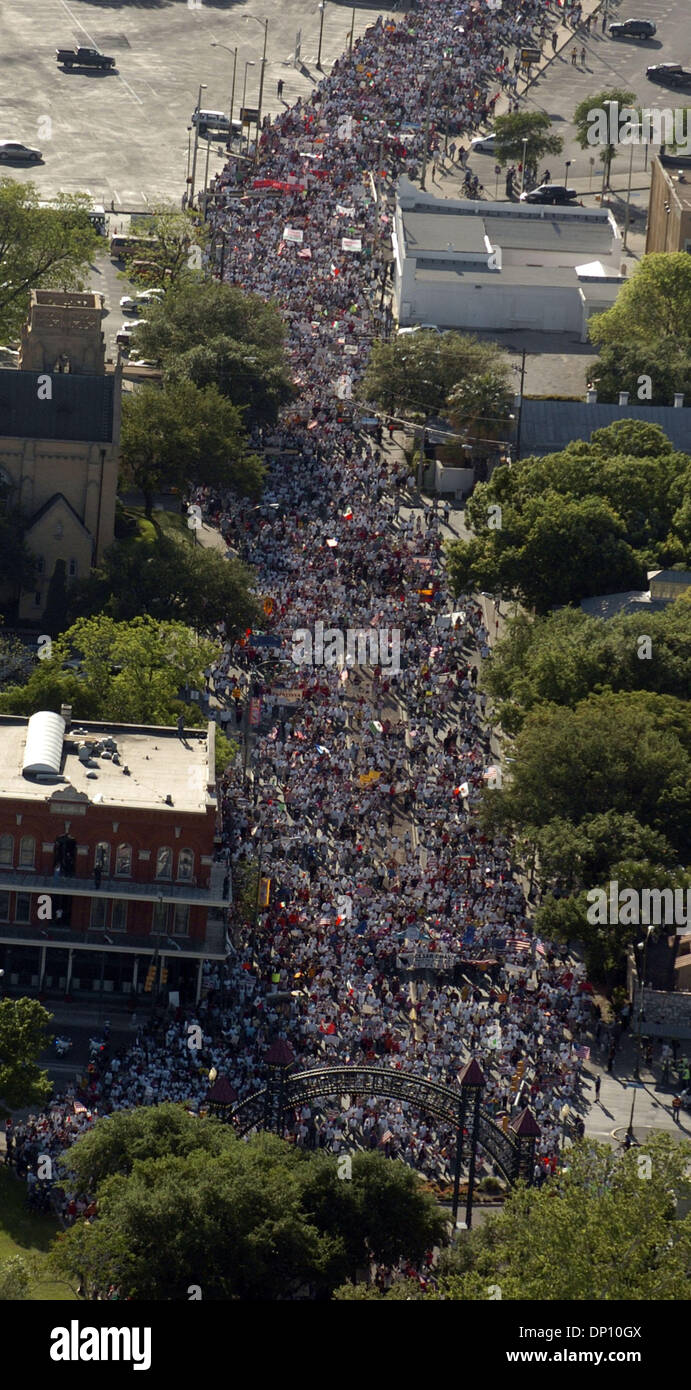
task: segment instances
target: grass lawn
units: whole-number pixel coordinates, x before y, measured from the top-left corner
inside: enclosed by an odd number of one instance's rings
[[[146,518],[143,507],[125,506],[123,512],[128,521],[136,524],[137,530],[133,536],[119,541],[119,546],[125,548],[135,546],[143,542],[150,545],[156,538],[157,533],[165,536],[192,544],[194,540],[193,531],[187,526],[187,518],[178,510],[171,511],[155,508],[152,522]]]
[[[80,1301],[68,1284],[54,1281],[47,1267],[47,1253],[59,1227],[55,1218],[31,1214],[26,1207],[26,1186],[15,1175],[12,1170],[2,1165],[0,1169],[0,1263],[11,1256],[20,1255],[26,1257],[29,1264],[38,1266],[38,1276],[30,1285],[29,1298],[36,1301]]]

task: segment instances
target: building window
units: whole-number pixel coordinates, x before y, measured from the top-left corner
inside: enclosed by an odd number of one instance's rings
[[[110,871],[110,844],[107,842],[100,842],[95,846],[94,859],[94,869],[100,869],[103,875],[108,876]]]
[[[0,867],[10,867],[13,865],[14,841],[12,836],[5,834],[0,837]]]
[[[19,863],[19,868],[29,868],[33,869],[35,864],[35,852],[36,842],[33,836],[25,836],[20,840]]]
[[[128,844],[121,844],[117,846],[116,857],[116,876],[128,877],[131,875],[132,859],[132,847]]]
[[[156,869],[156,879],[170,879],[172,875],[173,859],[173,853],[171,847],[162,847],[157,850]]]
[[[101,931],[105,930],[107,910],[108,903],[106,898],[95,898],[91,900],[91,907],[90,926],[92,930]]]
[[[73,558],[69,560],[68,574],[71,578],[77,576],[78,569],[77,564],[77,560]]]
[[[172,925],[171,930],[171,935],[187,935],[189,931],[189,905],[185,904],[175,904],[174,908]]]
[[[10,915],[10,896],[9,892],[4,891],[0,893],[0,921],[9,921]]]
[[[30,922],[31,910],[31,895],[28,893],[17,893],[16,898],[15,919],[18,924],[26,924]]]
[[[184,848],[180,850],[178,860],[178,879],[188,881],[192,880],[194,867],[194,852],[188,848]]]
[[[127,925],[127,905],[126,901],[116,900],[112,902],[111,927],[113,931],[126,931]]]

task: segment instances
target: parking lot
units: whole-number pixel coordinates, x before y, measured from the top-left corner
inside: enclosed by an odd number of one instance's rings
[[[299,96],[308,97],[320,75],[316,65],[321,17],[316,0],[284,0],[280,7],[253,0],[245,6],[226,0],[65,0],[3,0],[3,83],[0,99],[0,138],[17,140],[43,151],[42,165],[0,165],[0,173],[35,183],[43,197],[50,198],[60,191],[86,191],[109,208],[138,208],[182,198],[187,170],[188,127],[201,83],[205,83],[204,106],[229,112],[235,46],[237,57],[234,113],[237,117],[247,74],[246,105],[257,106],[265,15],[269,20],[263,112],[278,111],[277,81],[283,79],[282,103],[292,104]],[[329,0],[323,13],[322,68],[326,71],[347,46],[354,9]],[[113,72],[58,68],[55,49],[73,46],[95,47],[117,59]],[[380,11],[372,4],[355,8],[355,35],[363,31]],[[221,145],[213,145],[209,174],[222,166]],[[293,66],[297,30],[301,31],[301,70]]]

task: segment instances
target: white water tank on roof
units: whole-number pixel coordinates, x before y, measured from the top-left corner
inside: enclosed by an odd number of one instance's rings
[[[42,711],[31,716],[28,722],[22,773],[27,777],[46,775],[59,776],[61,768],[63,745],[66,723],[62,716],[50,711]]]

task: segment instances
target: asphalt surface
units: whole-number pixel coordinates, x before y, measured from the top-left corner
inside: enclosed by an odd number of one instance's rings
[[[16,140],[43,151],[42,165],[3,165],[0,170],[19,180],[33,182],[46,200],[63,191],[85,191],[109,208],[138,208],[181,198],[187,173],[188,127],[201,83],[207,84],[202,100],[205,108],[229,111],[234,60],[232,50],[238,46],[234,116],[238,117],[247,67],[246,106],[257,105],[264,34],[263,17],[269,18],[263,112],[274,113],[300,96],[307,99],[320,75],[317,66],[320,20],[317,0],[284,0],[279,7],[256,0],[242,6],[223,0],[77,0],[4,0],[2,58],[4,81],[0,97],[0,138]],[[353,10],[350,6],[329,0],[323,16],[322,67],[325,72],[348,45]],[[74,46],[94,47],[117,59],[113,72],[58,68],[55,49]],[[370,4],[355,8],[355,37],[371,24],[381,8]],[[210,176],[221,167],[220,145],[213,145],[209,168]],[[296,33],[301,30],[301,70],[293,67]],[[277,97],[277,79],[284,81],[282,102]],[[197,173],[203,173],[205,149],[198,159]]]

